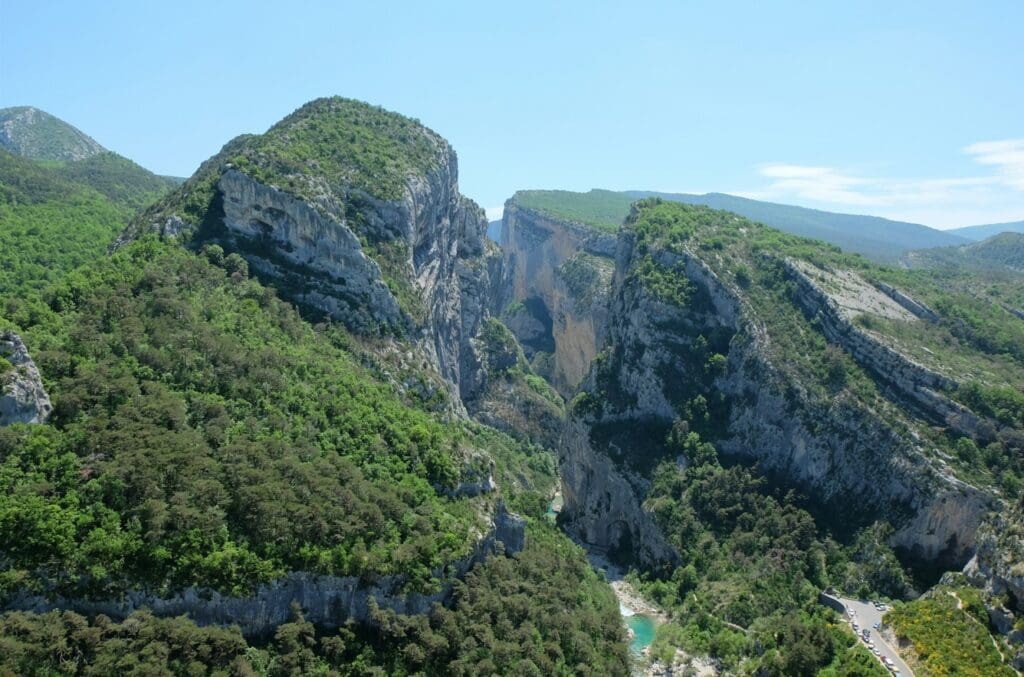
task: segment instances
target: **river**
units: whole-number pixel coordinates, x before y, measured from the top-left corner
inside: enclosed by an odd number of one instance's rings
[[[664,622],[663,614],[644,600],[632,586],[624,579],[622,571],[601,555],[592,551],[588,553],[588,558],[595,570],[601,571],[609,582],[619,600],[620,612],[627,627],[630,631],[630,648],[634,656],[640,657],[653,641],[656,633],[657,626]],[[547,517],[554,522],[563,505],[563,498],[559,490],[548,506]]]

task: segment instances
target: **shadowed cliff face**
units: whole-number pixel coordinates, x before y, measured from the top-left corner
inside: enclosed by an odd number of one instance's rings
[[[532,358],[538,353],[551,353],[550,381],[563,396],[569,396],[585,376],[602,342],[606,314],[605,310],[615,248],[614,236],[517,206],[511,199],[505,206],[502,230],[502,247],[504,258],[504,283],[497,310]]]

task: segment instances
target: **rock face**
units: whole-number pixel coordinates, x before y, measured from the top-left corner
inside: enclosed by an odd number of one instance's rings
[[[885,283],[879,282],[875,286],[885,293],[902,307],[912,314],[916,317],[932,322],[937,322],[939,318],[938,314],[918,301],[912,298],[900,290]]]
[[[1020,499],[1015,506],[996,514],[978,530],[976,554],[964,568],[964,574],[973,585],[981,588],[992,627],[1001,634],[1005,635],[1015,650],[1013,665],[1018,670],[1024,669],[1024,632],[1014,628],[1024,616],[1024,499]]]
[[[770,360],[770,337],[733,282],[724,282],[699,256],[686,252],[634,252],[634,236],[627,230],[620,235],[607,333],[609,349],[581,390],[600,403],[599,408],[574,406],[563,437],[561,463],[566,501],[563,512],[580,538],[604,547],[620,545],[625,523],[633,546],[652,559],[669,559],[663,539],[641,508],[646,491],[642,480],[630,479],[629,460],[644,452],[645,444],[612,438],[595,447],[603,429],[666,429],[681,415],[678,386],[703,377],[704,371],[684,358],[697,336],[710,337],[728,359],[723,373],[715,378],[711,391],[725,395],[728,424],[716,444],[721,454],[758,463],[762,471],[799,486],[839,519],[867,521],[888,518],[897,529],[893,544],[917,559],[960,567],[973,552],[975,532],[993,502],[986,494],[954,478],[949,468],[927,454],[911,432],[889,423],[852,397],[841,394],[829,401],[811,397],[798,383],[789,382]],[[674,306],[655,297],[633,272],[644,257],[685,276],[693,286],[692,300],[685,306]]]
[[[678,560],[678,555],[667,543],[650,514],[643,510],[642,503],[650,484],[643,478],[616,465],[609,456],[596,450],[591,441],[591,422],[576,416],[570,416],[563,430],[559,459],[559,466],[562,482],[563,507],[561,512],[568,531],[580,540],[601,550],[630,556],[643,566],[657,568],[669,565]]]
[[[21,338],[17,334],[8,331],[0,334],[0,427],[17,423],[45,423],[49,418],[53,408],[44,387],[38,370]]]
[[[479,540],[467,556],[432,573],[444,582],[436,593],[403,593],[401,589],[404,580],[395,576],[384,576],[371,581],[361,581],[355,577],[322,576],[304,572],[292,572],[283,578],[259,587],[250,597],[229,597],[207,589],[188,588],[169,598],[138,590],[131,591],[118,600],[48,599],[41,595],[21,594],[8,604],[8,608],[43,612],[53,609],[72,609],[84,614],[103,614],[121,620],[144,606],[160,616],[187,615],[199,625],[237,625],[247,637],[268,637],[278,626],[290,620],[292,603],[298,603],[302,608],[306,619],[322,627],[336,627],[349,620],[371,624],[373,606],[406,614],[425,614],[434,603],[448,601],[455,580],[461,578],[476,564],[498,552],[514,554],[522,550],[525,542],[525,524],[522,519],[507,512],[500,502],[493,518],[493,529]]]
[[[274,143],[285,145],[313,119],[323,125],[340,124],[337,117],[356,114],[375,117],[382,128],[398,117],[345,101],[321,100],[307,105],[260,137],[239,137],[205,163],[183,187],[132,224],[115,246],[119,246],[146,231],[189,241],[191,245],[217,244],[230,253],[239,253],[262,280],[302,306],[362,334],[411,338],[428,362],[461,395],[475,386],[477,360],[471,343],[496,294],[494,280],[500,279],[500,257],[485,236],[487,224],[483,209],[459,194],[457,156],[448,143],[420,125],[407,132],[419,146],[394,151],[422,155],[392,179],[397,187],[384,199],[359,186],[374,185],[373,177],[351,174],[362,169],[337,170],[329,176],[317,172],[318,164],[338,161],[330,155],[281,169],[282,159],[269,159],[261,141],[273,134]],[[189,199],[209,204],[198,215]],[[289,188],[285,190],[259,177],[265,174]],[[357,165],[378,161],[373,156],[352,160]],[[194,197],[207,190],[208,198]],[[400,143],[394,137],[381,142]]]
[[[344,218],[334,220],[325,216],[310,204],[278,189],[261,184],[236,169],[229,169],[221,175],[218,186],[223,202],[225,227],[237,241],[244,238],[243,244],[261,243],[265,248],[264,256],[249,252],[246,257],[251,266],[295,289],[293,294],[297,301],[312,306],[358,330],[367,331],[376,326],[405,327],[406,322],[396,300],[385,283],[379,265],[364,254],[358,236],[348,227]]]
[[[525,306],[527,317],[511,317],[508,322],[530,357],[538,350],[546,351],[542,339],[549,339],[553,357],[552,384],[567,397],[583,379],[603,340],[607,284],[616,247],[615,236],[518,206],[512,199],[505,206],[502,228],[505,279],[497,313],[516,302]],[[581,253],[589,255],[588,266],[602,268],[598,273],[597,287],[582,297],[567,278],[565,264]]]
[[[463,401],[469,413],[479,421],[520,439],[525,439],[552,449],[556,448],[564,415],[564,401],[546,382],[533,374],[520,346],[511,331],[495,318],[487,318],[478,338],[473,340],[475,352],[479,357],[479,382],[467,393]]]
[[[448,147],[442,163],[428,176],[410,176],[407,195],[400,201],[382,201],[351,188],[346,195],[347,207],[328,197],[315,205],[256,181],[236,169],[226,169],[218,183],[224,206],[224,224],[232,239],[226,245],[243,253],[251,266],[278,283],[280,289],[300,303],[320,311],[358,332],[398,332],[416,336],[437,369],[447,380],[461,388],[470,387],[474,375],[461,373],[475,362],[469,339],[475,336],[491,293],[484,241],[486,222],[482,209],[458,194],[456,157]],[[417,298],[403,310],[378,263],[362,243],[345,214],[352,214],[359,220],[362,237],[380,238],[399,243],[409,256],[395,263],[390,274],[405,277]]]

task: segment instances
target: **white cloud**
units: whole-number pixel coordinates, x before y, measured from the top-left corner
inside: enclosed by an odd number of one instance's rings
[[[906,179],[864,175],[833,167],[776,163],[759,166],[758,173],[768,184],[754,190],[736,193],[754,199],[783,201],[792,200],[831,210],[853,210],[881,215],[896,219],[916,221],[940,228],[1024,218],[1024,139],[975,143],[962,150],[978,163],[995,171],[975,176],[951,178]]]
[[[1008,185],[1018,190],[1024,191],[1024,139],[1010,139],[1010,140],[979,142],[966,147],[964,152],[974,157],[975,161],[982,164],[995,166],[1002,177]]]
[[[856,188],[866,187],[870,180],[845,174],[835,169],[826,167],[814,167],[784,164],[771,164],[761,167],[759,174],[773,180],[768,190],[774,193],[793,194],[805,199],[826,202],[834,202],[844,204],[876,204],[876,199],[871,195]]]
[[[496,207],[490,207],[485,209],[486,215],[488,221],[493,221],[502,219],[503,215],[504,205]]]

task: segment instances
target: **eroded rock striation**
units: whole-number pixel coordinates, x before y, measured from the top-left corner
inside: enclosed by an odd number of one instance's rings
[[[0,427],[17,423],[45,423],[51,415],[53,408],[37,368],[20,336],[12,332],[8,331],[0,333]]]
[[[991,441],[996,434],[996,426],[944,395],[943,391],[954,390],[958,385],[956,381],[916,362],[907,356],[885,345],[869,332],[859,328],[851,321],[857,312],[866,308],[844,306],[818,281],[833,282],[837,275],[820,269],[811,264],[788,260],[783,265],[797,284],[796,301],[810,318],[819,322],[825,336],[831,341],[840,345],[859,363],[888,384],[905,400],[934,422],[946,425],[960,433],[982,442]],[[914,317],[922,317],[931,321],[937,320],[937,315],[895,288],[883,284],[878,287]],[[867,288],[866,282],[855,280],[863,290]],[[853,273],[846,273],[846,278],[857,278]],[[870,310],[879,311],[877,304]]]
[[[485,239],[487,222],[483,210],[459,193],[457,155],[443,137],[407,119],[340,98],[312,101],[259,137],[238,137],[207,162],[178,191],[135,221],[118,242],[119,246],[147,231],[185,240],[197,248],[211,243],[244,257],[252,271],[284,295],[317,315],[336,321],[361,334],[398,336],[412,339],[434,369],[453,385],[456,396],[474,387],[478,380],[472,342],[496,294],[493,280],[500,278],[500,255]],[[402,130],[378,142],[403,145],[383,168],[366,169],[382,161],[372,148],[354,148],[351,156],[335,157],[329,147],[323,147],[322,156],[297,165],[285,154],[297,135],[308,134],[310,126],[344,124],[350,115],[377,117],[377,125],[397,124]],[[310,137],[310,144],[322,143],[318,137]],[[196,211],[195,202],[207,205]]]

